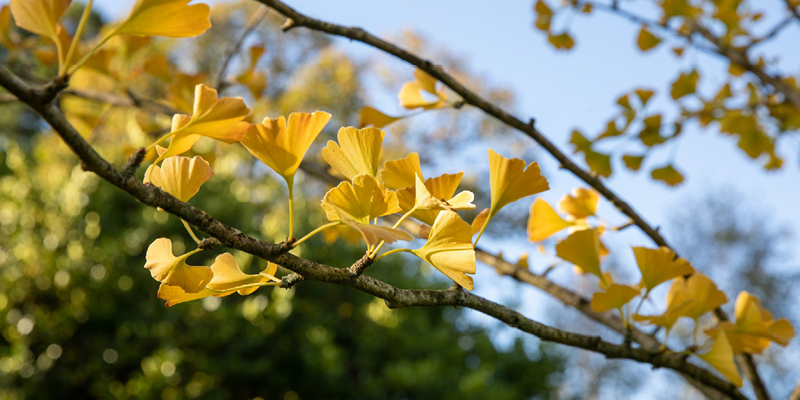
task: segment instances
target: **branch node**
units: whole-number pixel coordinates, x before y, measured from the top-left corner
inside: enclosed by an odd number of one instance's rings
[[[296,26],[295,21],[291,18],[287,18],[280,28],[283,32],[287,32]]]
[[[463,291],[463,287],[456,282],[452,282],[454,283],[447,289],[450,291],[462,292]]]
[[[58,95],[60,93],[69,86],[69,76],[65,75],[63,76],[55,77],[41,89],[37,91],[37,100],[43,105],[51,103]]]
[[[199,249],[204,250],[212,249],[213,247],[220,246],[221,242],[216,238],[212,237],[208,237],[203,239],[202,239],[198,246]]]
[[[124,177],[127,178],[134,176],[138,168],[141,164],[144,159],[146,152],[145,148],[141,147],[133,152],[123,167],[121,172]]]
[[[294,244],[297,240],[297,239],[293,237],[287,239],[282,242],[279,243],[278,248],[279,249],[278,254],[275,255],[277,256],[282,255],[287,253],[293,249]]]
[[[280,288],[288,289],[292,288],[296,284],[304,280],[303,276],[296,273],[293,273],[283,277],[281,281]]]
[[[373,264],[374,260],[370,258],[368,254],[365,255],[348,268],[348,272],[351,278],[354,278],[361,275],[367,268]]]

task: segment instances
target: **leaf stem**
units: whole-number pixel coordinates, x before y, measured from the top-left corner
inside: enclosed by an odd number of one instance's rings
[[[341,221],[335,221],[321,226],[315,229],[303,237],[293,243],[292,242],[292,247],[296,247],[296,246],[324,230],[335,226],[342,225]]]
[[[188,232],[193,239],[197,244],[201,244],[201,240],[197,237],[192,228],[188,223],[188,222],[183,219],[181,219],[182,222]]]
[[[159,144],[169,138],[175,135],[178,131],[174,131],[176,132],[169,132],[164,135],[151,144],[147,147],[146,152],[149,152],[155,148],[155,146]]]
[[[294,217],[294,212],[293,189],[293,182],[288,182],[287,180],[289,197],[288,201],[289,209],[289,229],[288,238],[290,241],[293,237]]]
[[[216,293],[226,293],[254,287],[271,286],[279,285],[281,282],[257,282],[259,283],[254,283],[237,286],[223,290],[218,290],[207,288],[209,290]]]
[[[117,27],[106,35],[105,37],[77,62],[72,67],[67,70],[67,75],[71,75],[85,63],[96,51],[110,39],[117,34],[118,27]]]
[[[478,234],[478,235],[473,244],[473,248],[477,247],[478,242],[482,236],[491,219],[493,216],[491,209],[486,219]]]
[[[402,222],[409,216],[414,212],[416,211],[416,208],[412,208],[399,219],[392,228],[393,229],[397,229]],[[385,241],[381,241],[374,250],[370,253],[369,257],[371,258],[375,257],[375,256],[385,243]]]
[[[65,74],[66,70],[69,66],[69,62],[72,58],[72,57],[80,43],[80,39],[82,35],[83,30],[90,15],[92,10],[93,0],[88,0],[85,7],[73,38],[63,63],[59,69],[59,75],[62,76]]]
[[[374,262],[388,255],[401,252],[412,252],[412,249],[400,248],[396,249],[390,250],[374,258]]]

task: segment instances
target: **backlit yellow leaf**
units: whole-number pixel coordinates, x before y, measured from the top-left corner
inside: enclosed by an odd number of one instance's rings
[[[332,203],[323,202],[323,207],[329,214],[329,218],[333,218],[345,225],[356,230],[366,242],[368,246],[376,246],[382,241],[391,244],[398,240],[410,241],[414,238],[406,232],[396,229],[374,225],[366,224],[355,221],[346,213],[342,212],[337,206]],[[331,211],[334,215],[330,215]]]
[[[227,291],[243,285],[260,284],[267,284],[276,285],[280,284],[280,280],[276,278],[271,274],[267,276],[259,274],[253,275],[246,274],[242,272],[235,258],[229,253],[224,253],[216,257],[215,261],[211,266],[214,275],[211,281],[207,284],[207,288],[216,291]],[[247,295],[253,293],[260,286],[253,286],[251,287],[238,289],[239,295]],[[223,294],[228,295],[234,293],[231,291]]]
[[[550,34],[548,37],[548,41],[558,50],[568,50],[572,48],[575,43],[571,36],[566,32],[556,35]]]
[[[546,32],[550,30],[551,21],[553,16],[553,12],[552,11],[543,0],[537,0],[534,6],[534,8],[536,19],[534,24],[536,28],[542,31]]]
[[[372,107],[366,106],[359,111],[359,127],[363,128],[370,125],[376,128],[382,128],[402,118],[403,117],[395,117],[387,115]]]
[[[191,158],[179,156],[173,156],[164,160],[160,166],[153,164],[149,166],[145,173],[144,179],[144,183],[150,183],[158,187],[182,201],[185,202],[192,198],[198,191],[201,185],[207,181],[214,174],[209,165],[202,157],[198,156]]]
[[[622,156],[622,160],[627,168],[633,171],[637,171],[640,169],[644,156],[640,156],[630,155],[627,154]]]
[[[449,199],[445,200],[432,195],[420,178],[417,175],[415,189],[415,200],[414,209],[422,211],[431,210],[449,210],[453,211],[458,210],[473,209],[477,206],[471,203],[474,198],[473,192],[463,191]]]
[[[686,316],[686,314],[691,307],[694,301],[692,299],[679,304],[669,303],[668,302],[667,309],[663,314],[651,316],[638,315],[634,315],[633,319],[638,322],[644,322],[655,325],[662,326],[669,330],[673,327],[680,317]]]
[[[677,304],[685,302],[691,302],[691,307],[685,312],[685,316],[697,320],[704,314],[713,310],[721,306],[727,302],[727,297],[724,292],[718,290],[713,281],[701,273],[695,272],[688,279],[680,277],[676,278],[671,286],[667,296],[667,302]]]
[[[610,160],[610,156],[606,154],[599,153],[594,151],[585,151],[585,160],[591,171],[600,176],[607,177],[611,176],[612,170]]]
[[[681,73],[677,79],[672,83],[671,92],[672,99],[678,99],[684,96],[695,93],[697,84],[700,76],[695,69],[690,72]]]
[[[192,37],[201,34],[211,27],[210,16],[210,8],[205,4],[199,4],[187,5],[191,0],[137,0],[129,16],[115,29],[115,33],[143,36]]]
[[[384,167],[379,174],[379,181],[388,188],[395,189],[400,189],[415,186],[416,182],[416,175],[424,179],[422,173],[418,153],[411,153],[404,158],[385,162]]]
[[[418,208],[411,216],[427,224],[433,224],[441,210],[446,209],[471,209],[476,207],[471,202],[474,195],[468,191],[463,191],[454,197],[454,194],[463,175],[463,171],[456,174],[445,174],[438,177],[427,179],[424,184],[424,190],[420,190],[421,197],[419,201],[425,203],[422,207],[434,207],[430,209],[422,209]],[[398,200],[403,213],[407,213],[416,207],[417,201],[417,189],[415,184],[415,186],[398,190],[397,193]],[[414,175],[415,183],[421,177]]]
[[[642,275],[642,286],[649,291],[662,283],[677,277],[685,276],[691,274],[694,270],[688,262],[682,258],[676,258],[676,254],[667,247],[661,247],[657,249],[652,249],[641,247],[633,247],[635,258]]]
[[[737,354],[742,353],[761,354],[773,341],[785,347],[795,335],[794,329],[788,321],[784,319],[775,321],[773,315],[761,306],[758,298],[743,290],[737,297],[735,305],[735,324],[730,322],[720,323],[716,328],[706,331],[711,336],[721,337],[725,335],[730,342],[733,352]]]
[[[541,199],[537,199],[532,205],[528,225],[528,232],[529,240],[535,242],[547,239],[550,236],[573,224],[561,218],[545,200]]]
[[[629,302],[640,293],[640,290],[627,285],[612,284],[603,292],[596,292],[592,297],[590,305],[595,312],[605,312],[614,309],[618,309]]]
[[[10,9],[17,26],[24,29],[47,38],[54,42],[58,41],[58,22],[71,4],[71,0],[10,0]]]
[[[597,229],[585,229],[576,231],[556,245],[556,252],[558,257],[572,263],[587,273],[590,273],[602,278],[602,273],[600,267],[600,250],[599,233]]]
[[[213,276],[213,273],[210,268],[203,266],[190,266],[186,264],[185,259],[200,250],[196,250],[175,258],[172,252],[172,243],[170,239],[164,238],[160,238],[155,240],[149,247],[146,254],[146,261],[145,268],[149,269],[154,279],[165,284],[179,287],[188,293],[196,293],[204,289]]]
[[[640,50],[644,52],[648,51],[656,47],[661,41],[661,39],[652,34],[646,27],[642,26],[637,39],[637,44]]]
[[[376,218],[401,211],[395,192],[382,188],[373,176],[362,174],[354,177],[352,182],[342,182],[335,188],[328,191],[322,202],[322,207],[326,212],[329,221],[337,221],[342,213],[350,219],[361,224],[368,224]]]
[[[317,111],[312,114],[308,113],[291,113],[288,121],[282,116],[274,120],[265,117],[262,123],[253,125],[253,129],[248,130],[241,142],[250,153],[284,178],[291,188],[293,183],[294,175],[308,149],[330,119],[331,114],[321,111]]]
[[[384,131],[373,127],[358,129],[351,127],[345,127],[338,130],[338,144],[330,140],[322,150],[323,159],[335,170],[350,180],[356,175],[366,174],[376,178],[378,167],[378,162],[384,137]]]
[[[200,136],[205,136],[228,143],[233,143],[242,140],[251,124],[241,121],[249,114],[249,110],[242,99],[226,97],[219,98],[216,90],[199,83],[195,88],[195,93],[192,116],[188,116],[180,114],[176,114],[173,119],[173,124],[171,132],[172,137],[170,145],[165,153],[160,156],[156,163],[168,157],[180,154],[189,150]]]
[[[476,270],[475,255],[472,240],[472,230],[469,224],[465,222],[453,211],[442,211],[437,217],[432,227],[426,243],[423,247],[412,252],[469,291],[474,289],[473,278],[465,274],[474,274]]]
[[[473,220],[471,226],[473,231],[473,235],[478,233],[483,227],[486,222],[488,215],[490,209],[486,208],[480,212]]]
[[[509,159],[501,156],[489,148],[488,152],[490,171],[491,205],[488,218],[492,218],[505,206],[522,198],[549,190],[549,185],[546,179],[541,173],[538,163],[532,162],[525,168],[526,164],[523,160],[516,158]]]
[[[583,188],[575,188],[571,195],[567,194],[559,201],[558,206],[559,211],[566,213],[574,220],[579,219],[584,219],[595,214],[599,200],[599,196],[597,192],[591,189]]]
[[[734,361],[734,354],[730,343],[726,335],[723,334],[716,337],[712,347],[707,353],[698,356],[716,369],[736,386],[741,387],[743,383]]]
[[[651,171],[651,175],[653,179],[662,181],[670,186],[676,186],[683,182],[684,178],[682,174],[675,169],[672,165],[668,165],[663,167],[655,169]]]
[[[446,106],[446,96],[443,90],[435,91],[436,80],[428,74],[420,69],[415,69],[415,80],[410,82],[405,83],[398,94],[399,101],[401,106],[407,109],[413,109],[417,108],[432,109]]]

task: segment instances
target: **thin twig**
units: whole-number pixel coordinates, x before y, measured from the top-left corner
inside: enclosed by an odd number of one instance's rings
[[[216,81],[216,87],[219,92],[222,92],[229,84],[225,78],[225,74],[232,59],[239,51],[245,39],[257,26],[265,16],[268,10],[269,9],[263,6],[251,20],[234,43],[228,50],[223,60],[223,63],[220,68]]]

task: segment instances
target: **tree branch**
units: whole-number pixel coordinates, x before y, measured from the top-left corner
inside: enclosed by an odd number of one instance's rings
[[[584,170],[562,152],[532,124],[526,123],[463,86],[456,79],[439,68],[432,62],[370,34],[361,28],[343,26],[312,18],[300,13],[279,0],[255,0],[270,7],[288,19],[281,29],[285,31],[298,27],[302,27],[336,36],[344,37],[366,44],[409,63],[424,71],[461,96],[465,103],[476,107],[511,127],[534,139],[566,169],[597,191],[645,233],[656,245],[670,248],[678,254],[658,231],[650,225],[628,204],[594,175]],[[774,80],[776,90],[787,89],[785,82],[773,78],[751,65],[749,70],[761,79]],[[785,93],[788,99],[792,94],[797,95],[796,104],[800,109],[800,92],[788,90]],[[752,371],[757,377],[757,368],[750,357],[750,364],[745,369]],[[714,312],[720,319],[727,320],[723,311],[719,309]],[[753,380],[754,386],[761,378]],[[747,69],[748,65],[741,65]]]
[[[566,169],[597,191],[637,225],[640,229],[658,245],[669,247],[665,239],[652,227],[628,204],[596,177],[576,164],[553,143],[531,124],[525,122],[476,94],[461,84],[453,77],[439,68],[433,63],[368,33],[360,28],[337,25],[305,16],[278,0],[256,0],[270,7],[292,21],[284,26],[284,30],[302,27],[361,42],[407,62],[419,68],[441,82],[460,96],[465,103],[481,109],[487,114],[534,139]]]
[[[581,348],[602,354],[609,358],[625,358],[684,373],[734,399],[746,399],[731,383],[719,378],[709,371],[688,362],[685,356],[679,354],[658,352],[605,342],[601,338],[568,332],[544,325],[525,317],[519,313],[501,305],[467,292],[459,290],[404,290],[365,275],[354,275],[345,270],[317,263],[285,252],[285,248],[250,237],[236,229],[216,220],[203,211],[181,201],[151,185],[144,185],[132,175],[124,175],[116,171],[113,165],[101,157],[69,123],[45,91],[33,89],[4,68],[0,68],[0,84],[40,114],[80,159],[85,169],[95,173],[105,180],[128,193],[141,202],[154,207],[159,207],[189,222],[194,226],[219,240],[221,245],[243,251],[280,265],[300,275],[305,279],[337,284],[355,289],[382,299],[392,308],[418,306],[465,306],[495,318],[504,323],[545,340]]]

